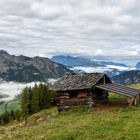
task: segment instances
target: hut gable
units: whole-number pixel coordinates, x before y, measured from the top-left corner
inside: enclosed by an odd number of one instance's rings
[[[75,90],[90,89],[96,84],[105,76],[107,77],[107,76],[101,73],[90,73],[92,74],[88,74],[74,75],[66,75],[64,76],[58,81],[53,85],[53,89],[56,91],[66,91]]]

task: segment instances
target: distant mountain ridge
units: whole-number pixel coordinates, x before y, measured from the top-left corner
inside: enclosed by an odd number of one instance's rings
[[[32,58],[21,55],[19,56],[11,55],[7,52],[3,50],[1,50],[0,53],[0,78],[6,80],[11,81],[28,82],[37,81],[41,81],[45,82],[46,81],[50,78],[58,78],[68,73],[72,73],[74,72],[70,70],[63,65],[61,64],[56,63],[47,58],[39,57],[34,57]]]
[[[72,67],[79,66],[103,66],[99,64],[95,62],[94,62],[89,59],[81,57],[77,57],[67,56],[59,55],[57,56],[53,56],[51,59],[52,61],[62,64],[66,66]]]
[[[66,66],[72,67],[81,66],[86,66],[90,67],[88,66],[97,67],[103,67],[107,65],[123,66],[126,67],[126,65],[121,63],[110,62],[102,61],[94,61],[87,58],[81,57],[66,56],[64,55],[56,55],[58,56],[53,56],[51,59],[52,61],[62,64]]]
[[[140,63],[139,61],[136,65],[136,69],[139,69],[140,71]]]
[[[124,72],[119,75],[112,77],[111,79],[115,82],[123,84],[127,84],[128,85],[140,83],[140,70],[131,70],[133,71],[128,71]]]

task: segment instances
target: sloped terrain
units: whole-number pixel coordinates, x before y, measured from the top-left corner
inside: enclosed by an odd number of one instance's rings
[[[140,83],[140,71],[138,70],[131,70],[133,71],[128,71],[124,72],[119,75],[112,77],[111,78],[113,81],[119,83],[128,85]]]
[[[93,107],[92,109],[88,107],[83,107],[74,109],[68,112],[63,112],[59,114],[58,113],[56,108],[47,109],[37,113],[33,115],[28,118],[28,125],[26,126],[24,125],[24,121],[18,122],[14,122],[5,126],[0,126],[0,139],[5,140],[23,140],[27,139],[34,140],[85,140],[91,140],[95,139],[100,140],[113,140],[111,139],[118,140],[122,139],[125,140],[140,139],[140,132],[139,134],[140,127],[140,107],[129,106],[119,103],[121,101],[125,101],[127,98],[114,94],[110,94],[110,99],[114,102],[120,101],[116,105],[115,103],[111,104],[104,104]],[[140,88],[140,85],[135,85],[134,88]]]
[[[6,51],[1,50],[0,53],[0,78],[9,81],[28,82],[36,81],[40,81],[45,82],[50,78],[58,78],[68,73],[72,73],[74,72],[70,70],[61,64],[56,63],[47,58],[40,57],[36,57],[32,58],[23,56],[16,56],[8,54]]]

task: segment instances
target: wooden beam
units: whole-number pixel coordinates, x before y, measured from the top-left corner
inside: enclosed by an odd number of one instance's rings
[[[103,87],[95,85],[97,86],[94,87],[98,87],[97,88],[109,91],[115,93],[128,97],[133,97],[133,95],[126,94],[120,91],[116,91],[112,89],[110,89]]]
[[[92,97],[92,92],[90,92],[89,103],[90,107],[92,107],[94,103]]]
[[[131,107],[133,103],[133,97],[129,97],[128,102],[128,103]]]
[[[139,103],[139,95],[136,95],[134,99],[134,104],[136,107]]]
[[[134,89],[134,91],[129,88],[125,87],[126,88],[119,86],[119,87],[113,84],[112,85],[104,84],[106,85],[94,85],[97,87],[98,86],[98,88],[104,88],[108,90],[118,91],[119,92],[128,94],[134,96],[140,93],[140,91],[138,92],[137,93]]]
[[[104,81],[103,81],[105,85],[105,75],[103,78]]]

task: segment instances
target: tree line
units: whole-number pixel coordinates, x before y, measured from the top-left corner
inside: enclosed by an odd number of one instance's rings
[[[22,92],[21,95],[21,108],[20,110],[8,112],[6,108],[5,113],[1,114],[0,117],[0,124],[5,124],[16,119],[17,120],[19,120],[21,118],[25,118],[43,109],[49,108],[53,106],[55,106],[55,99],[56,95],[54,91],[49,90],[49,88],[46,84],[40,83],[38,86],[36,83],[34,87],[25,87]]]

